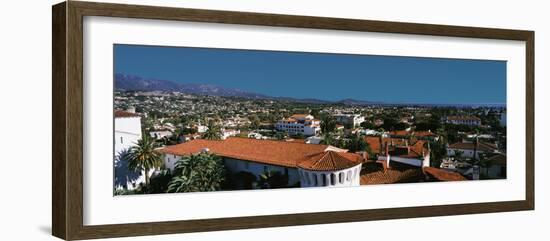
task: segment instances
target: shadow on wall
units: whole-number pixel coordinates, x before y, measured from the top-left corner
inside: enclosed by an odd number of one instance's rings
[[[116,189],[123,188],[127,188],[128,183],[135,183],[139,179],[141,175],[141,171],[136,171],[130,170],[129,166],[129,162],[124,158],[128,155],[128,150],[124,150],[119,152],[114,161],[114,186]]]

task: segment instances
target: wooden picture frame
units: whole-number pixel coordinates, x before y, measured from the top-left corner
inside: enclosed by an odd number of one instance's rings
[[[529,210],[534,210],[534,39],[534,31],[529,31],[393,22],[269,14],[160,7],[87,2],[69,1],[53,5],[52,78],[53,83],[52,96],[53,111],[52,116],[52,232],[54,236],[68,240],[163,234],[287,226],[406,218]],[[526,45],[525,53],[526,67],[526,131],[526,154],[525,158],[526,170],[526,200],[483,203],[361,210],[277,215],[143,223],[85,226],[83,222],[83,62],[83,16],[102,16],[122,18],[133,18],[270,26],[390,33],[524,41]]]

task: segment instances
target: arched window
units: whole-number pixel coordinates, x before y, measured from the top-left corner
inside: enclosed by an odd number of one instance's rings
[[[322,185],[323,186],[327,186],[326,174],[325,176],[324,172],[322,175],[321,173]]]
[[[340,184],[344,184],[344,174],[345,173],[341,172],[339,174],[339,180]]]
[[[347,181],[351,181],[352,177],[352,171],[350,170],[348,170],[346,177],[347,175]]]
[[[330,181],[331,185],[336,185],[336,180],[337,178],[335,173],[332,173],[330,176]]]

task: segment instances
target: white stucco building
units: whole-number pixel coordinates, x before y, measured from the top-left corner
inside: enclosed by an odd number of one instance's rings
[[[378,155],[378,161],[385,162],[387,167],[390,167],[390,162],[395,162],[417,167],[430,167],[430,149],[427,141],[423,140],[413,140],[402,138],[378,137],[368,136],[364,138],[368,144],[372,153]]]
[[[305,136],[311,136],[316,135],[320,133],[320,120],[314,119],[313,115],[305,114],[295,114],[288,118],[280,120],[276,123],[276,129],[287,133],[291,135],[296,135],[301,134]]]
[[[114,111],[114,160],[115,174],[114,187],[117,189],[123,189],[132,190],[138,187],[139,183],[143,183],[145,180],[143,172],[136,172],[128,169],[128,161],[124,159],[124,155],[129,151],[131,147],[135,146],[142,137],[141,126],[141,117],[137,114],[133,112],[123,111]]]
[[[221,132],[221,139],[224,140],[230,137],[236,136],[240,134],[240,130],[230,129],[222,129]]]
[[[165,166],[173,171],[177,161],[186,156],[203,152],[209,152],[222,157],[225,166],[231,173],[246,172],[257,177],[267,171],[274,171],[283,174],[288,180],[287,186],[299,185],[303,187],[324,186],[360,186],[360,172],[363,159],[361,155],[350,153],[346,150],[326,145],[313,145],[303,143],[231,137],[225,140],[208,140],[200,139],[176,145],[165,147],[161,151],[164,155]]]
[[[326,151],[310,156],[297,164],[300,181],[302,187],[322,187],[359,186],[360,184],[360,175],[363,158],[358,154],[329,150]]]
[[[481,119],[475,116],[448,116],[445,120],[446,123],[455,124],[460,124],[474,126],[480,126],[481,124]]]
[[[348,126],[352,128],[358,127],[359,125],[365,121],[365,117],[362,116],[358,114],[343,114],[339,113],[334,115],[333,116],[338,124],[345,125],[343,126]]]
[[[137,143],[142,137],[141,126],[141,117],[135,113],[124,111],[114,111],[114,118],[115,119],[114,126],[114,135],[115,151],[115,155],[117,155],[121,152],[126,150]]]
[[[466,158],[474,158],[474,149],[475,151],[475,155],[476,159],[479,159],[479,155],[483,153],[499,153],[497,146],[495,144],[487,143],[482,141],[478,141],[477,146],[472,142],[459,142],[451,144],[447,148],[447,156],[455,156],[458,151],[460,153],[461,157]]]

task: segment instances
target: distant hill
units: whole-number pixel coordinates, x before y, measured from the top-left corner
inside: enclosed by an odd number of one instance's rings
[[[347,98],[349,99],[344,99],[336,102],[338,103],[346,105],[357,106],[374,105],[381,105],[386,103],[380,102],[367,101],[361,100],[351,99]]]
[[[363,106],[368,105],[385,104],[382,102],[376,102],[351,99],[345,99],[338,101],[332,101],[310,98],[277,97],[275,97],[231,88],[227,88],[219,86],[206,84],[186,83],[180,83],[170,80],[148,79],[133,75],[129,75],[117,73],[115,76],[115,89],[125,91],[168,91],[179,92],[189,94],[219,96],[229,96],[242,97],[256,99],[268,99],[301,103],[322,104],[338,104],[354,106]]]
[[[134,91],[170,91],[201,95],[224,96],[232,96],[252,98],[266,98],[269,96],[243,91],[238,89],[226,88],[214,85],[190,83],[178,83],[170,80],[148,79],[133,75],[115,74],[115,90]]]

